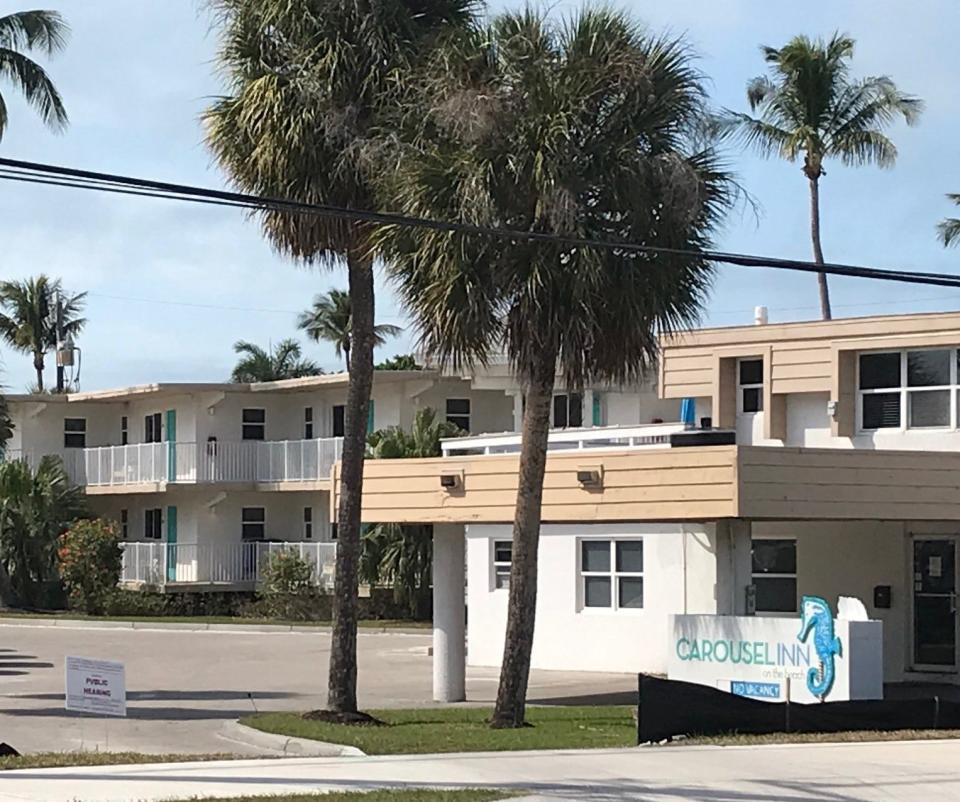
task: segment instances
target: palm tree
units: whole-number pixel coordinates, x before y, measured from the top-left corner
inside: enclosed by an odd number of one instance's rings
[[[234,350],[240,357],[231,375],[231,381],[238,383],[249,383],[274,381],[318,375],[324,372],[316,363],[302,358],[301,346],[294,339],[284,339],[277,344],[275,348],[268,350],[248,341],[239,341],[234,344]]]
[[[603,8],[581,11],[563,24],[530,10],[499,16],[490,29],[465,33],[433,57],[422,82],[411,82],[405,113],[391,126],[404,141],[395,157],[397,172],[384,174],[384,195],[398,212],[481,225],[692,250],[694,256],[575,247],[558,242],[513,241],[426,229],[385,228],[380,236],[391,274],[414,321],[424,350],[446,365],[482,364],[493,353],[505,350],[525,392],[506,640],[493,726],[516,727],[523,725],[536,608],[538,543],[552,393],[558,371],[572,389],[596,381],[627,383],[642,380],[658,354],[658,335],[695,322],[710,286],[712,267],[697,255],[733,199],[733,186],[708,144],[695,142],[706,127],[705,90],[682,40],[647,36],[628,16]]]
[[[333,289],[324,295],[318,295],[314,298],[312,308],[301,313],[298,320],[298,328],[305,330],[308,336],[316,342],[325,341],[333,343],[337,358],[343,357],[348,371],[350,367],[351,330],[351,305],[349,292]],[[388,337],[398,336],[402,331],[400,327],[388,324],[374,325],[374,344],[378,347],[383,345]]]
[[[416,371],[425,369],[417,361],[416,354],[398,354],[375,365],[375,370],[402,371]]]
[[[469,19],[472,0],[440,0],[428,6],[414,0],[387,0],[378,4],[344,3],[333,0],[212,0],[221,27],[220,68],[228,84],[228,94],[215,102],[205,115],[207,143],[234,184],[245,191],[304,202],[357,209],[377,209],[371,168],[371,129],[410,70],[408,65],[429,50],[438,32]],[[351,350],[338,513],[338,541],[327,705],[337,719],[349,719],[357,712],[356,681],[357,592],[363,466],[375,338],[372,227],[331,215],[295,214],[267,209],[260,215],[266,234],[278,250],[308,264],[346,264],[351,305]]]
[[[406,608],[408,614],[417,619],[425,618],[429,614],[432,573],[432,526],[428,524],[404,525],[380,524],[368,528],[363,535],[360,571],[363,580],[371,585],[386,583],[392,586],[396,602]],[[389,427],[372,433],[368,439],[370,458],[378,459],[416,458],[441,456],[441,438],[456,437],[465,434],[459,427],[444,420],[438,420],[435,411],[429,407],[417,411],[410,433],[399,427]]]
[[[945,218],[937,227],[940,240],[947,247],[957,244],[960,240],[960,219],[954,218]],[[960,207],[960,194],[948,194],[947,198]]]
[[[849,166],[875,164],[881,167],[893,167],[898,150],[884,132],[897,118],[903,118],[910,126],[917,122],[922,110],[922,101],[900,91],[888,76],[852,79],[849,68],[856,42],[848,36],[837,33],[827,42],[797,36],[780,49],[764,46],[762,51],[769,68],[769,75],[756,77],[748,83],[747,97],[750,108],[757,116],[727,111],[720,124],[764,156],[776,154],[792,163],[803,154],[803,172],[809,183],[811,236],[815,263],[824,264],[821,242],[819,184],[826,158],[835,158]],[[831,319],[831,311],[826,274],[818,273],[818,280],[822,318]]]
[[[59,131],[66,127],[68,118],[61,96],[44,69],[25,55],[23,51],[38,51],[50,57],[65,47],[69,28],[61,15],[55,11],[33,10],[13,13],[0,17],[0,75],[6,78],[21,92],[28,103],[34,107],[45,124],[55,131]],[[0,140],[8,124],[7,106],[0,94]]]
[[[36,391],[44,392],[43,374],[45,365],[45,355],[57,347],[57,298],[59,295],[62,306],[62,333],[65,338],[76,338],[87,322],[85,318],[80,317],[85,303],[86,293],[71,295],[63,292],[60,280],[53,280],[42,274],[36,277],[18,281],[5,281],[0,284],[0,337],[15,350],[32,355],[37,378]]]
[[[45,456],[33,470],[26,461],[18,460],[0,464],[0,596],[4,601],[33,607],[42,602],[45,583],[56,580],[57,540],[70,524],[86,512],[85,495],[82,489],[71,484],[58,457]]]

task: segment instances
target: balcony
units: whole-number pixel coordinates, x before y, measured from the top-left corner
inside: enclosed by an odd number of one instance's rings
[[[121,544],[123,551],[121,584],[128,587],[195,588],[254,589],[262,580],[263,571],[273,554],[293,552],[313,566],[313,583],[326,592],[333,587],[336,550],[336,543],[291,543],[245,542],[225,544],[170,544],[159,542],[127,542]]]
[[[310,440],[225,442],[213,441],[201,444],[185,442],[148,443],[66,450],[61,455],[66,471],[75,484],[90,487],[116,487],[151,485],[165,483],[271,483],[304,482],[329,479],[334,464],[342,455],[342,438],[323,438]],[[32,466],[40,461],[39,455],[10,450],[5,459],[26,459]]]

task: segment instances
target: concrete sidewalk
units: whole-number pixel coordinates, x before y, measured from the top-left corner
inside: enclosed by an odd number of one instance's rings
[[[960,800],[960,741],[786,745],[758,747],[654,747],[618,750],[490,753],[445,755],[249,761],[19,771],[0,773],[0,798],[6,802],[122,802],[186,799],[198,796],[226,796],[370,789],[374,788],[473,787],[528,790],[534,797],[591,802],[623,800],[734,802],[889,802],[893,800],[942,802]]]

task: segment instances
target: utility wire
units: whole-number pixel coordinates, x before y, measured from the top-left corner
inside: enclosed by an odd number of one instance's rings
[[[454,222],[400,214],[353,209],[332,205],[303,203],[289,200],[85,170],[0,157],[0,180],[4,180],[157,198],[248,209],[254,211],[268,210],[333,217],[378,225],[428,229],[470,235],[479,235],[514,241],[544,242],[575,247],[594,248],[660,256],[676,256],[700,258],[707,261],[744,267],[756,267],[949,287],[960,287],[960,276],[948,274],[886,269],[833,263],[817,264],[812,262],[708,250],[698,251],[653,246],[623,241],[600,240],[543,232],[535,232]]]

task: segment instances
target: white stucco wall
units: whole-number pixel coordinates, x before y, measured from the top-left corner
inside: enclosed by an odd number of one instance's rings
[[[538,567],[540,575],[535,636],[532,663],[535,668],[625,672],[665,670],[669,612],[717,612],[717,597],[727,598],[731,595],[717,588],[717,534],[713,524],[589,524],[585,525],[547,525],[542,528]],[[607,611],[579,609],[578,544],[580,537],[644,537],[644,608],[640,610]],[[470,665],[495,666],[501,662],[506,618],[508,590],[493,588],[492,545],[495,539],[510,539],[510,526],[467,526],[468,602],[468,661]],[[725,542],[721,544],[722,559],[726,559]]]

